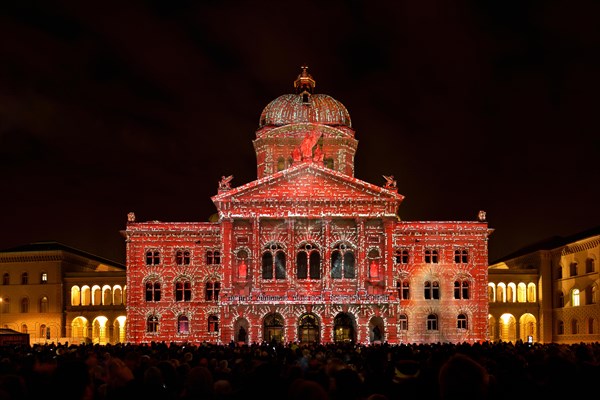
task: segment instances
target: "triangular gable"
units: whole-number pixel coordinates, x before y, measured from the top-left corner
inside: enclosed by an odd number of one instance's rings
[[[292,167],[274,174],[238,187],[223,191],[211,199],[216,203],[233,201],[237,203],[264,201],[271,202],[288,202],[292,199],[296,202],[361,202],[378,201],[400,203],[405,196],[399,194],[393,189],[387,189],[338,172],[311,162],[307,162]]]

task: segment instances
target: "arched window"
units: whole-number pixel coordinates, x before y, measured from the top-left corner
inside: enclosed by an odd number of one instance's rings
[[[40,299],[40,306],[39,304],[40,313],[47,313],[48,311],[48,297],[44,296]]]
[[[410,299],[410,281],[408,278],[404,278],[397,281],[396,282],[396,286],[398,294],[398,298],[401,300],[406,300]]]
[[[572,291],[572,306],[575,307],[580,306],[580,293],[579,289],[575,288]]]
[[[454,263],[461,264],[467,264],[468,262],[468,250],[464,249],[456,249],[454,255]]]
[[[296,261],[297,271],[297,279],[307,279],[307,277],[311,279],[320,279],[321,275],[320,273],[321,267],[321,257],[319,249],[312,244],[306,243],[299,248]]]
[[[147,318],[147,322],[146,331],[148,333],[156,333],[158,332],[158,328],[159,322],[158,318],[156,315],[152,315]]]
[[[440,298],[439,282],[435,281],[426,281],[424,284],[424,295],[425,299],[431,300],[432,299],[436,300]]]
[[[537,300],[536,291],[536,287],[535,283],[531,282],[527,285],[527,301],[530,302],[536,302]]]
[[[23,272],[21,276],[21,284],[23,285],[27,285],[28,283],[28,274],[27,272]]]
[[[77,306],[81,305],[81,292],[79,287],[74,285],[71,289],[71,306]]]
[[[401,250],[396,250],[394,254],[394,263],[397,264],[408,264],[409,262],[409,250],[407,249],[399,249]]]
[[[559,308],[563,308],[565,306],[564,293],[561,291],[560,290],[557,294],[558,298],[558,306]]]
[[[496,300],[495,291],[495,287],[493,282],[489,282],[488,285],[488,302],[495,302]]]
[[[557,334],[559,335],[563,335],[564,333],[564,322],[562,320],[558,320],[557,323]]]
[[[175,287],[175,301],[187,301],[185,302],[191,301],[192,294],[191,283],[188,279],[181,279],[176,282]]]
[[[190,263],[190,251],[186,250],[177,250],[175,257],[177,266],[178,265],[189,265]]]
[[[40,277],[40,284],[47,284],[48,280],[48,273],[46,272],[41,272]]]
[[[576,262],[572,262],[570,265],[569,271],[570,277],[574,277],[578,275],[578,265]]]
[[[208,318],[208,332],[218,332],[219,330],[219,321],[217,316],[211,315]]]
[[[214,265],[219,265],[221,260],[220,256],[220,252],[218,251],[208,250],[206,253],[206,260],[208,265],[216,264]]]
[[[334,279],[340,279],[344,278],[351,279],[355,279],[355,258],[353,250],[345,243],[340,243],[335,246],[331,256],[331,277]]]
[[[402,331],[407,331],[408,329],[408,319],[407,315],[403,314],[402,313],[399,317],[399,330]]]
[[[2,300],[0,305],[1,307],[1,313],[6,314],[10,312],[10,298],[6,297],[5,297],[0,300]]]
[[[286,279],[286,256],[282,245],[277,243],[271,243],[264,247],[262,258],[262,278],[268,280],[275,278],[276,279]]]
[[[439,257],[438,250],[434,249],[426,249],[425,252],[425,263],[430,263],[437,264],[439,260]]]
[[[594,259],[590,258],[587,258],[586,261],[586,273],[591,273],[595,272],[595,263]]]
[[[571,322],[571,334],[579,334],[579,324],[577,319],[573,319]]]
[[[160,301],[161,297],[161,285],[159,281],[152,281],[150,280],[145,283],[146,288],[145,295],[145,299],[147,302],[150,301]]]
[[[527,294],[526,285],[524,282],[520,282],[517,286],[517,302],[521,303],[526,302],[527,298]]]
[[[437,331],[438,329],[438,319],[437,315],[433,314],[429,314],[427,317],[426,324],[426,330],[429,331]]]
[[[469,299],[469,284],[468,280],[464,279],[460,279],[454,282],[454,298],[457,299]]]
[[[20,312],[23,313],[28,313],[29,311],[29,299],[25,297],[21,299],[21,308]]]
[[[562,279],[563,277],[563,267],[560,265],[559,265],[556,270],[556,278],[558,279]]]
[[[180,315],[179,317],[178,315],[177,327],[178,333],[183,334],[188,334],[189,332],[189,321],[188,317],[184,315]]]
[[[460,330],[467,330],[468,328],[467,318],[465,314],[459,314],[457,317],[457,328]]]
[[[220,282],[218,281],[207,281],[206,284],[205,296],[205,300],[210,301],[217,301],[219,298],[220,286]]]
[[[9,285],[10,283],[10,275],[8,273],[4,273],[3,276],[3,285]]]
[[[159,265],[160,263],[160,252],[157,250],[148,250],[146,253],[146,265],[150,266],[153,265]]]

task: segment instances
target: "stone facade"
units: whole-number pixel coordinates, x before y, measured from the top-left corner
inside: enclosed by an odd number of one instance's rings
[[[314,93],[315,81],[304,66],[294,85],[295,93],[281,96],[267,105],[262,113],[254,144],[257,160],[257,180],[232,188],[233,176],[223,177],[216,195],[212,197],[219,218],[212,222],[178,222],[137,221],[134,213],[129,214],[125,231],[128,297],[127,316],[127,341],[138,344],[155,341],[178,342],[331,342],[390,343],[471,342],[488,340],[487,274],[489,229],[483,211],[472,221],[401,221],[397,213],[404,196],[399,194],[393,176],[386,176],[381,186],[354,178],[354,157],[357,145],[349,114],[342,104],[328,95]]]
[[[3,250],[0,254],[0,272],[2,276],[2,283],[0,287],[0,327],[29,334],[30,343],[66,343],[77,344],[81,343],[112,344],[125,341],[126,312],[125,307],[126,290],[125,286],[126,278],[125,266],[117,263],[56,242],[38,242]]]
[[[489,266],[489,283],[488,294],[490,313],[490,339],[514,342],[518,340],[530,340],[543,343],[559,343],[570,344],[584,342],[596,342],[600,340],[600,275],[598,267],[600,256],[600,228],[596,228],[565,237],[553,237],[522,249],[495,262]]]

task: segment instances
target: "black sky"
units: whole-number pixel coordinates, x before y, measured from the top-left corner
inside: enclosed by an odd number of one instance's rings
[[[317,82],[316,91],[330,95],[347,106],[359,143],[355,163],[356,178],[383,185],[383,174],[396,176],[399,192],[406,197],[398,212],[403,220],[475,220],[479,210],[485,210],[493,233],[489,241],[490,261],[549,236],[571,234],[600,225],[599,171],[600,3],[593,1],[304,1],[105,1],[40,2],[18,1],[0,4],[0,218],[0,249],[38,241],[53,240],[116,261],[125,262],[124,230],[128,211],[135,211],[138,220],[204,221],[216,211],[209,197],[216,194],[220,176],[233,174],[235,187],[256,179],[256,161],[252,143],[262,109],[274,98],[293,91],[292,83],[304,63]]]

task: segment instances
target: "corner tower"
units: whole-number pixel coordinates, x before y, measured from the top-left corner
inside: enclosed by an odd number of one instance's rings
[[[315,162],[346,175],[354,176],[354,160],[357,144],[349,113],[343,104],[328,95],[315,93],[316,82],[308,72],[308,66],[303,66],[294,84],[295,93],[282,95],[269,103],[262,111],[255,139],[253,143],[257,159],[257,175],[259,179],[303,162]]]

